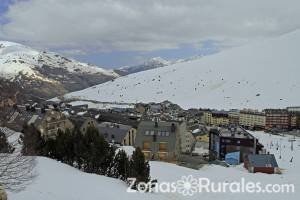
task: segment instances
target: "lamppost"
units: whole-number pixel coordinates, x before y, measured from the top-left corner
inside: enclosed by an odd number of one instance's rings
[[[283,152],[281,150],[282,138],[280,138],[280,154],[279,159],[283,158],[282,157],[281,153]]]
[[[293,144],[296,140],[294,135],[294,138],[293,139],[289,139],[289,141],[291,144],[291,151],[293,151],[294,147],[293,149]]]

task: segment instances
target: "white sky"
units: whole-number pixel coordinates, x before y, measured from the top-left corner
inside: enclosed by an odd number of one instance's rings
[[[67,0],[21,0],[17,0],[4,15],[8,23],[0,25],[0,38],[30,44],[36,47],[65,49],[71,53],[80,55],[90,52],[135,51],[151,51],[163,49],[173,49],[185,44],[199,45],[204,41],[211,40],[218,41],[221,46],[234,45],[244,41],[275,36],[298,29],[300,25],[300,0],[174,0]]]

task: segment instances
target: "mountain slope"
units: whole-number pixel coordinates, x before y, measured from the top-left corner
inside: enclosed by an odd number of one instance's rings
[[[102,69],[95,66],[69,59],[51,52],[37,51],[29,47],[16,43],[4,41],[0,41],[0,88],[2,89],[1,98],[4,99],[9,97],[17,92],[21,95],[23,95],[22,99],[33,100],[32,95],[36,97],[34,100],[41,98],[49,98],[55,96],[64,94],[68,92],[82,89],[111,80],[120,76],[112,71]]]
[[[117,73],[123,76],[124,75],[132,74],[135,73],[143,71],[145,71],[162,67],[167,66],[173,63],[171,62],[166,60],[160,57],[155,57],[146,61],[142,64],[133,66],[128,66],[122,67],[118,69],[114,70]]]
[[[180,59],[173,61],[166,60],[160,57],[155,57],[150,59],[146,61],[142,64],[131,66],[127,66],[119,68],[114,70],[114,72],[118,73],[121,76],[123,76],[149,70],[163,67],[175,64],[180,63],[186,62],[198,59],[204,57],[201,55],[197,55],[199,56],[195,56],[188,58],[184,59]]]
[[[160,102],[167,99],[186,108],[191,107],[230,108],[242,108],[247,107],[260,109],[270,107],[281,107],[295,105],[299,105],[300,93],[300,81],[299,77],[300,71],[300,58],[298,54],[300,50],[300,31],[296,31],[279,37],[259,42],[250,45],[234,48],[209,56],[196,60],[180,63],[119,78],[112,82],[105,83],[92,88],[68,94],[67,97],[79,97],[85,99],[104,101],[133,102]]]

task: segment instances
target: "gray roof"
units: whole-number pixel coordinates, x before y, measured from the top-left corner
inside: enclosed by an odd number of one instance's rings
[[[127,133],[132,127],[130,126],[119,124],[109,123],[106,122],[102,123],[97,126],[99,131],[99,134],[103,135],[105,139],[109,142],[112,142],[120,144],[122,143]]]
[[[79,128],[83,125],[85,121],[89,119],[88,117],[76,116],[70,116],[69,119],[74,125],[75,127]]]
[[[163,129],[164,130],[169,130],[171,131],[172,124],[174,124],[176,128],[179,124],[178,122],[174,122],[168,121],[169,122],[163,121],[158,121],[157,124],[157,130]],[[151,127],[149,128],[154,128],[155,126],[155,122],[153,121],[141,121],[139,125],[139,127],[147,128]]]
[[[240,127],[235,127],[231,128],[223,128],[219,129],[219,134],[224,137],[240,138],[249,139],[254,139],[254,136],[252,135],[246,130]]]
[[[278,167],[278,165],[275,156],[272,154],[264,154],[254,155],[250,154],[249,156],[248,154],[248,159],[251,166],[258,167],[266,167],[270,165],[273,167]]]

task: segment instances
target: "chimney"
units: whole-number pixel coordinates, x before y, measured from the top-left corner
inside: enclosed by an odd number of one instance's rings
[[[174,132],[176,131],[176,127],[174,123],[172,123],[171,126],[171,132],[175,133]]]
[[[158,118],[157,117],[153,120],[155,120],[155,128],[158,128]]]

